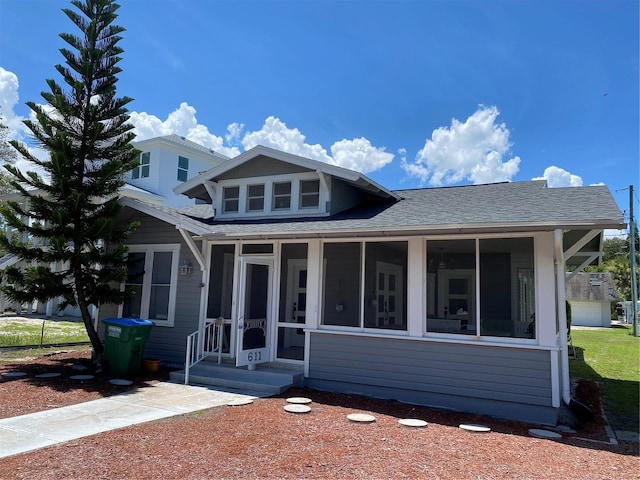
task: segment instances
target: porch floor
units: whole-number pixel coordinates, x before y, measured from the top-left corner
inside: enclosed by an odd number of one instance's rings
[[[195,384],[215,386],[230,389],[248,391],[273,395],[281,393],[293,386],[302,385],[304,373],[300,370],[277,368],[261,365],[257,365],[255,370],[249,370],[245,367],[237,367],[233,364],[225,363],[220,364],[205,360],[192,367],[189,373],[189,384]],[[184,383],[185,370],[170,372],[170,379],[176,382]]]

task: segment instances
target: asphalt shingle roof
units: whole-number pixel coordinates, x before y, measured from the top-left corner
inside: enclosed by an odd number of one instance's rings
[[[395,191],[402,199],[396,202],[359,206],[329,217],[290,219],[214,220],[211,205],[197,205],[181,209],[180,213],[203,223],[211,234],[224,236],[329,234],[334,235],[372,232],[435,232],[471,230],[516,231],[570,227],[597,228],[621,228],[624,218],[606,186],[546,188],[544,181],[530,181],[438,188],[431,188]]]

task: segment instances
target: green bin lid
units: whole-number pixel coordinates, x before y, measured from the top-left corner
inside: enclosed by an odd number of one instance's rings
[[[107,324],[125,326],[131,327],[138,326],[155,326],[154,322],[149,320],[138,318],[109,318],[103,320],[103,323]]]

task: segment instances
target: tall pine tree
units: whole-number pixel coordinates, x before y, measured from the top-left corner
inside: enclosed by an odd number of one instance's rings
[[[48,106],[27,102],[36,119],[24,121],[37,143],[49,153],[47,160],[41,160],[32,155],[25,144],[11,142],[20,154],[37,167],[25,174],[10,164],[5,166],[10,174],[12,186],[24,196],[24,202],[8,202],[0,211],[8,226],[21,233],[12,238],[0,237],[0,242],[8,252],[19,256],[25,268],[11,267],[5,270],[3,291],[10,300],[21,303],[61,298],[60,311],[70,305],[78,307],[97,358],[101,360],[103,347],[93,324],[90,307],[108,303],[121,303],[126,295],[118,287],[126,277],[126,248],[120,244],[135,225],[116,228],[115,220],[121,208],[118,199],[119,190],[124,184],[124,174],[137,165],[137,152],[130,143],[134,138],[126,106],[132,99],[116,96],[117,74],[122,71],[118,66],[123,50],[118,45],[123,28],[112,24],[117,17],[118,5],[111,0],[72,0],[77,10],[63,9],[64,14],[81,30],[81,35],[59,34],[69,47],[60,49],[66,63],[55,67],[67,87],[66,91],[52,79],[47,80],[49,90],[41,93]]]

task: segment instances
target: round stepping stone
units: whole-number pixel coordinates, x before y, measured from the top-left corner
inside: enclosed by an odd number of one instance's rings
[[[70,379],[77,380],[86,380],[93,379],[94,377],[93,375],[85,374],[81,375],[74,375],[70,377]]]
[[[47,372],[49,373],[44,373],[36,375],[35,377],[38,378],[52,378],[59,377],[61,374],[57,372]]]
[[[294,404],[308,404],[312,403],[312,400],[308,398],[302,397],[291,397],[286,399],[287,403]]]
[[[17,378],[27,376],[27,373],[25,372],[6,372],[1,374],[2,377],[11,378]]]
[[[86,371],[87,369],[87,367],[83,365],[79,364],[75,364],[70,368],[75,371]]]
[[[531,429],[527,432],[532,436],[537,438],[548,439],[561,439],[562,435],[556,432],[551,431],[542,429]]]
[[[490,432],[491,428],[487,426],[476,424],[460,424],[459,427],[460,428],[466,431],[477,433],[483,433]]]
[[[301,404],[289,404],[284,407],[284,410],[290,413],[307,413],[311,411],[311,407],[307,405]]]
[[[427,422],[423,420],[417,419],[401,419],[397,422],[403,426],[416,427],[425,427],[427,426]]]
[[[358,413],[355,413],[347,415],[347,418],[351,421],[359,423],[368,423],[375,422],[375,418],[373,415]]]
[[[112,379],[108,381],[113,385],[124,386],[132,385],[133,382],[131,380],[121,379]]]
[[[240,406],[247,405],[253,403],[253,399],[237,399],[231,401],[227,403],[227,406]]]

